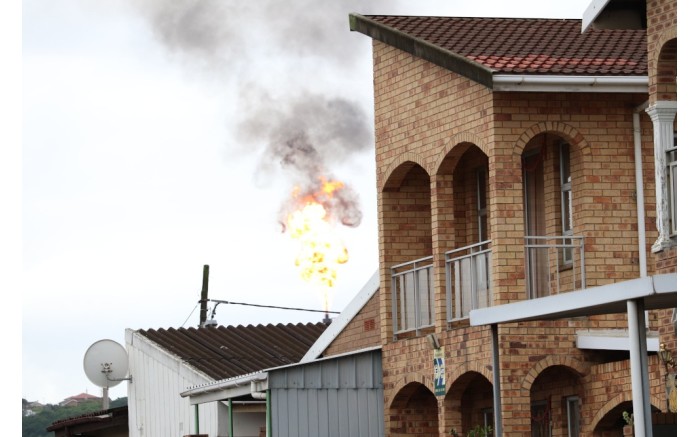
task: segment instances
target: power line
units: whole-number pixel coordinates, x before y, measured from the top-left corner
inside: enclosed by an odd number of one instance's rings
[[[218,304],[227,304],[247,306],[274,309],[288,310],[299,311],[314,312],[330,314],[340,314],[340,312],[332,311],[309,309],[298,308],[288,307],[276,306],[256,304],[237,302],[226,301],[222,300],[210,299],[206,299],[206,301],[211,302]],[[198,303],[202,303],[201,299]]]
[[[181,327],[184,327],[185,323],[187,323],[187,322],[194,312],[199,304],[199,302],[198,302],[193,309],[187,318],[183,323]]]

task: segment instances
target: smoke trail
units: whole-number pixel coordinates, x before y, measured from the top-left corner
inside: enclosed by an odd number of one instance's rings
[[[352,154],[367,149],[372,143],[372,138],[367,117],[356,104],[341,98],[333,98],[329,99],[319,95],[306,93],[287,104],[261,108],[240,124],[237,130],[243,142],[257,140],[266,142],[259,169],[262,178],[269,177],[279,169],[285,172],[301,191],[303,195],[309,195],[320,191],[323,177],[333,179],[330,168],[341,163]],[[323,202],[325,207],[346,226],[359,226],[362,215],[359,207],[358,196],[347,184],[343,189],[338,191],[331,201]],[[288,208],[283,208],[283,215]]]
[[[355,153],[372,147],[372,130],[371,121],[361,106],[338,93],[324,94],[311,91],[314,81],[300,82],[299,71],[308,71],[309,60],[315,70],[320,63],[329,71],[344,71],[364,53],[348,28],[348,13],[370,6],[370,0],[355,1],[347,0],[301,0],[290,2],[267,0],[256,2],[233,2],[225,0],[151,0],[144,2],[134,0],[134,4],[149,24],[156,38],[187,67],[193,67],[202,72],[222,72],[230,77],[230,82],[237,88],[230,106],[236,108],[231,125],[233,142],[239,144],[235,152],[255,150],[255,144],[264,144],[257,168],[257,178],[266,179],[282,174],[305,195],[318,191],[322,178],[333,179],[332,169]],[[357,195],[351,187],[346,185],[325,205],[343,225],[358,226],[362,218]],[[272,99],[262,83],[264,74],[273,75],[278,89],[296,89],[295,95]],[[280,214],[284,214],[291,205],[282,205]]]
[[[240,66],[252,61],[251,51],[246,48],[255,46],[255,52],[264,51],[272,54],[296,57],[318,57],[327,62],[342,64],[355,62],[362,53],[361,46],[353,44],[348,25],[348,13],[369,8],[374,3],[369,0],[299,0],[288,2],[265,0],[250,2],[223,0],[132,0],[133,5],[147,21],[157,39],[172,52],[184,57],[186,62],[202,63],[206,66]]]

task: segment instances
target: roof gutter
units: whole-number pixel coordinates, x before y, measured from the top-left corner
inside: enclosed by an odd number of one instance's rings
[[[565,76],[543,75],[493,75],[493,91],[520,92],[575,92],[638,93],[648,93],[648,76]]]
[[[190,388],[180,393],[181,398],[188,397],[191,405],[223,400],[249,395],[252,395],[254,398],[259,399],[254,393],[266,390],[268,376],[267,372],[258,372],[250,374],[219,381]]]

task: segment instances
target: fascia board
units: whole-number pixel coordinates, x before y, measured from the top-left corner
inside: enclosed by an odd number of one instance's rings
[[[350,29],[364,34],[374,39],[382,42],[468,78],[489,88],[493,88],[493,70],[471,60],[436,45],[380,23],[374,21],[369,18],[352,12],[349,16]]]
[[[671,295],[677,291],[677,279],[675,273],[671,273],[634,279],[576,291],[485,308],[477,309],[470,311],[470,325],[475,326],[537,320],[547,320],[560,318],[622,312],[626,311],[626,301],[658,296],[664,294]]]
[[[313,361],[325,351],[331,343],[343,330],[367,303],[377,291],[379,288],[379,273],[377,270],[368,281],[341,313],[338,317],[336,317],[311,347],[300,361],[302,363]]]
[[[576,347],[580,349],[610,350],[630,351],[630,345],[629,330],[616,330],[612,331],[600,330],[590,330],[588,331],[580,331],[576,333]],[[659,334],[647,333],[646,337],[647,345],[647,351],[652,352],[658,352],[660,347]]]
[[[582,21],[582,28],[581,33],[584,33],[595,21],[600,14],[605,8],[610,1],[611,0],[592,0],[588,7],[586,9],[583,14]]]

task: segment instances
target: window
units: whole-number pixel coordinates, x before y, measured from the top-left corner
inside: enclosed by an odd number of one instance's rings
[[[487,432],[487,437],[494,437],[494,430],[495,426],[494,419],[494,412],[492,408],[488,408],[483,410],[483,425]]]
[[[531,437],[551,437],[550,416],[549,404],[545,401],[539,401],[531,403]]]
[[[676,236],[677,232],[677,133],[674,131],[674,138],[673,147],[666,150],[666,173],[668,193],[669,225],[670,236]]]
[[[573,218],[572,195],[572,187],[570,165],[570,157],[569,144],[565,143],[560,143],[560,171],[561,193],[561,206],[562,236],[573,236]],[[571,247],[567,247],[562,249],[563,261],[567,265],[573,263],[573,251]],[[571,245],[573,241],[565,239],[564,242],[565,245]]]
[[[432,257],[427,257],[392,267],[392,309],[395,334],[419,329],[434,325],[434,294]]]
[[[580,398],[576,396],[570,396],[566,398],[566,404],[568,437],[578,437],[580,432]]]
[[[477,213],[479,240],[481,242],[488,240],[487,217],[487,199],[486,195],[487,189],[487,173],[485,168],[482,168],[476,171],[477,181]]]

